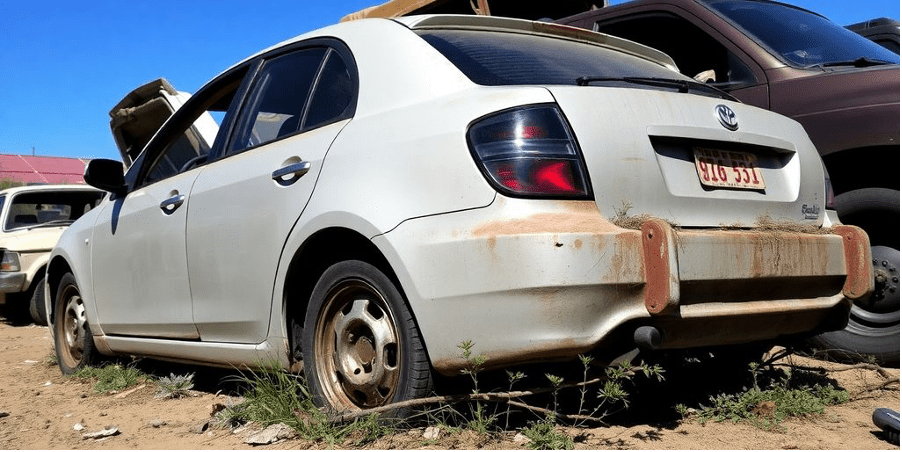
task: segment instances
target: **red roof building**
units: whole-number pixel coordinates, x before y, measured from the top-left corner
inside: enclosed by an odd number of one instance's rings
[[[9,180],[26,184],[36,183],[55,184],[84,184],[83,176],[85,167],[89,159],[18,155],[0,155],[0,181]]]

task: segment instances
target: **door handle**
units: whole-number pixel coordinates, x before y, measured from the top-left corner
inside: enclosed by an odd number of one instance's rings
[[[311,166],[311,163],[306,161],[301,161],[301,162],[288,165],[272,172],[272,179],[282,186],[291,185],[308,172]],[[291,177],[286,179],[286,175]]]
[[[185,195],[176,195],[167,199],[160,203],[160,208],[166,215],[170,215],[176,210],[184,203],[185,199]]]

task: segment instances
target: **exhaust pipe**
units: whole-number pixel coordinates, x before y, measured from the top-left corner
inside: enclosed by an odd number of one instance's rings
[[[640,326],[635,331],[633,337],[635,344],[642,350],[656,350],[660,348],[663,343],[664,337],[663,332],[658,328],[651,326]]]

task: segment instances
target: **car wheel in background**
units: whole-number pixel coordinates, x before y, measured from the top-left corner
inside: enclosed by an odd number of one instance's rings
[[[842,223],[856,225],[867,231],[872,246],[871,250],[875,274],[875,292],[869,299],[856,302],[852,308],[848,325],[844,330],[820,334],[810,340],[813,345],[834,358],[845,361],[859,361],[871,355],[879,364],[898,367],[900,351],[900,318],[899,309],[900,275],[899,246],[900,230],[899,191],[874,187],[850,191],[836,196],[837,213]]]
[[[430,364],[417,327],[405,300],[390,279],[372,265],[359,261],[345,261],[333,265],[326,270],[315,286],[306,313],[302,342],[305,375],[317,402],[338,411],[350,411],[375,407],[398,401],[422,397],[431,390],[432,380]],[[401,418],[407,414],[404,410],[390,414]]]
[[[47,321],[46,308],[44,298],[45,291],[44,286],[45,280],[42,278],[35,283],[29,302],[29,312],[32,319],[37,325],[43,326],[47,326]]]
[[[54,336],[54,343],[59,366],[63,374],[68,375],[72,374],[81,368],[99,362],[100,355],[95,346],[86,317],[84,304],[74,277],[71,273],[65,273],[61,279],[55,301],[55,312],[53,328]]]

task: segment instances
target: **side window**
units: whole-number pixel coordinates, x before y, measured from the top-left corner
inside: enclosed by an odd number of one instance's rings
[[[271,141],[299,130],[308,97],[327,50],[325,47],[315,47],[278,56],[265,62],[260,71],[239,117],[236,128],[227,153],[232,154]]]
[[[145,179],[146,183],[152,183],[172,176],[180,172],[180,169],[193,159],[197,158],[202,155],[207,155],[210,151],[209,144],[202,140],[195,131],[187,131],[181,135],[165,149],[158,160],[150,170]]]
[[[189,170],[205,163],[209,156],[224,116],[236,95],[246,72],[245,68],[228,74],[206,86],[177,111],[148,146],[146,152],[151,151],[147,157],[149,164],[140,164],[144,167],[138,177],[138,186],[147,185]],[[163,147],[161,151],[155,152],[159,147]]]
[[[671,14],[658,13],[600,22],[596,23],[596,31],[628,39],[662,51],[672,57],[683,74],[726,89],[732,89],[755,84],[756,80],[751,70],[736,56],[714,38],[687,20]]]
[[[349,69],[339,54],[335,50],[330,50],[316,85],[302,128],[304,130],[315,128],[342,119],[349,118],[352,113],[351,108],[355,89]]]

